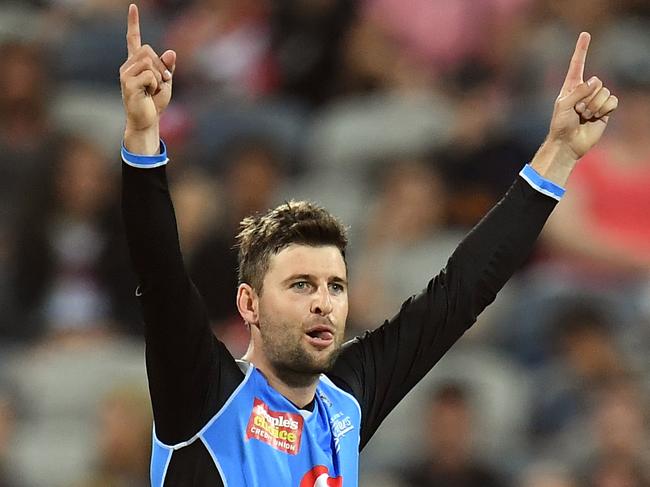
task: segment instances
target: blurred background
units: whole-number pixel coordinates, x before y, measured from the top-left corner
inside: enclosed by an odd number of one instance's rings
[[[173,48],[179,53],[173,101],[161,124],[172,158],[169,170],[187,266],[206,300],[215,332],[236,355],[244,352],[249,337],[233,306],[236,282],[233,240],[240,218],[293,197],[312,199],[328,207],[350,227],[351,312],[348,325],[350,337],[379,325],[438,271],[459,241],[504,192],[541,143],[579,31],[587,30],[594,35],[586,75],[598,74],[622,101],[603,141],[580,162],[533,255],[463,339],[389,417],[361,457],[361,486],[650,487],[650,2],[638,0],[140,0],[143,38],[158,50]],[[124,122],[117,72],[126,55],[124,35],[128,0],[1,0],[0,17],[0,255],[0,487],[138,487],[147,485],[151,416],[147,394],[140,321],[119,213],[119,148]]]

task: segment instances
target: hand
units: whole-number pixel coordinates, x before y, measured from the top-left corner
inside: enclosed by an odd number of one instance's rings
[[[128,58],[120,69],[120,77],[122,96],[127,118],[125,136],[125,144],[128,150],[142,154],[154,154],[158,150],[159,142],[159,122],[160,116],[170,102],[172,91],[172,79],[176,61],[176,53],[169,49],[160,58],[149,45],[141,45],[141,40],[138,7],[132,3],[129,8],[128,17],[127,38]]]
[[[618,98],[609,91],[597,77],[590,78],[587,82],[583,81],[585,63],[590,40],[590,34],[583,32],[579,36],[573,56],[562,88],[556,101],[547,142],[560,144],[562,150],[568,154],[573,160],[578,160],[599,141],[609,121],[609,115],[618,107]]]

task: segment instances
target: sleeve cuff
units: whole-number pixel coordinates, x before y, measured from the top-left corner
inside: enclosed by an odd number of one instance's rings
[[[519,174],[523,179],[527,181],[530,186],[541,193],[555,199],[559,202],[566,191],[566,189],[541,176],[530,164],[526,164],[526,166],[521,170]]]
[[[167,154],[166,144],[160,139],[160,154],[154,155],[140,155],[129,152],[125,147],[123,141],[121,147],[121,157],[124,163],[130,166],[138,168],[146,169],[159,167],[167,164],[169,160]]]

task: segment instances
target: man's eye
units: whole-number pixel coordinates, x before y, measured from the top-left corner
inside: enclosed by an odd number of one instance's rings
[[[330,286],[331,290],[336,293],[341,293],[345,290],[343,285],[342,285],[338,283],[331,283]]]
[[[307,289],[307,288],[309,284],[305,281],[299,281],[292,284],[292,286],[293,288],[301,290]]]

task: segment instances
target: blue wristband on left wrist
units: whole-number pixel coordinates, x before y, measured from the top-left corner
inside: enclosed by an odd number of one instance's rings
[[[121,156],[124,163],[133,167],[146,169],[151,168],[159,167],[167,164],[169,160],[167,154],[167,149],[165,143],[160,139],[160,154],[154,155],[141,155],[132,153],[127,150],[122,141],[121,150]]]

